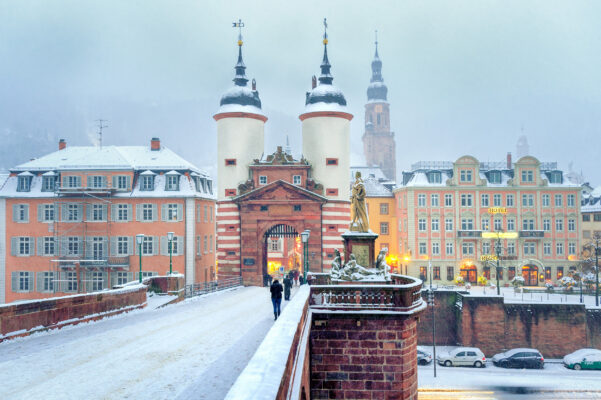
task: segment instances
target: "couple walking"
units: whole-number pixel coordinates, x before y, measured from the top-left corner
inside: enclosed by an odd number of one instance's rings
[[[282,286],[276,278],[273,283],[270,287],[271,297],[274,313],[274,320],[277,320],[281,312],[282,291],[284,292],[285,300],[290,300],[290,295],[292,284],[292,279],[287,276],[284,280],[284,286]]]

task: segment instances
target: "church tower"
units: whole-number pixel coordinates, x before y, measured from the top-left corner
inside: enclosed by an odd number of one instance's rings
[[[387,88],[383,81],[381,70],[382,70],[382,62],[379,57],[378,52],[378,42],[376,36],[374,58],[371,64],[372,76],[367,91],[368,102],[365,106],[365,132],[363,136],[364,153],[367,165],[380,167],[386,177],[392,181],[396,181],[396,151],[394,135],[390,128],[390,117],[389,104],[387,101]]]
[[[348,203],[350,194],[349,190],[350,160],[350,121],[354,116],[348,112],[345,98],[342,92],[332,84],[333,78],[330,72],[331,66],[328,58],[327,49],[328,41],[327,34],[324,30],[324,37],[323,41],[324,49],[320,75],[317,81],[313,76],[312,90],[306,93],[306,101],[305,110],[299,117],[302,122],[302,147],[303,157],[312,165],[312,178],[324,186],[324,195],[330,200],[335,200]],[[324,20],[324,27],[328,27]]]

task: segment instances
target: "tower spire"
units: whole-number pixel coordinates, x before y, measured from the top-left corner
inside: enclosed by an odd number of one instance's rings
[[[243,61],[242,54],[242,47],[243,43],[242,36],[242,28],[246,25],[239,18],[239,21],[233,23],[233,27],[239,29],[238,41],[237,43],[239,48],[238,59],[235,68],[236,74],[234,80],[233,78],[234,83],[238,86],[246,86],[248,79],[246,78],[245,71],[246,67]]]
[[[378,51],[378,40],[377,36],[378,32],[379,31],[375,30],[375,53],[374,58],[379,58]]]
[[[325,84],[332,85],[333,78],[330,72],[331,66],[328,59],[327,50],[328,39],[327,30],[327,20],[325,17],[323,22],[324,26],[324,36],[323,34],[324,53],[323,58],[321,66],[321,74],[319,78],[320,84]]]

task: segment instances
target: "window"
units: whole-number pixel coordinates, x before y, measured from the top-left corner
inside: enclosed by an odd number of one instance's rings
[[[169,174],[171,175],[166,175],[166,183],[165,190],[170,191],[175,191],[179,190],[179,180],[180,176],[175,174]]]
[[[499,268],[497,272],[499,280],[503,280],[503,269],[501,268]]]
[[[260,207],[260,211],[268,211],[268,206],[266,205],[261,205]]]
[[[557,269],[557,280],[561,280],[559,279],[563,278],[564,272],[564,268],[560,266],[558,266]]]
[[[445,221],[445,230],[448,232],[453,231],[453,219],[451,218],[446,218]]]
[[[129,216],[129,205],[127,204],[117,204],[116,207],[116,216],[115,220],[120,221],[128,221],[130,217]],[[151,207],[153,206],[149,204]]]
[[[543,243],[543,255],[546,256],[551,256],[551,243]]]
[[[427,247],[425,242],[420,242],[419,245],[419,254],[427,254]]]
[[[44,176],[42,179],[42,189],[40,189],[44,192],[52,192],[55,190],[56,178],[53,176]]]
[[[424,194],[418,194],[418,207],[426,207],[426,195]]]
[[[389,211],[388,203],[380,203],[380,214],[383,215],[388,215]]]
[[[426,220],[425,218],[422,218],[418,219],[418,230],[422,232],[425,232],[426,230]]]
[[[259,177],[259,184],[263,185],[267,184],[267,176],[263,175],[262,175],[260,176]]]
[[[510,255],[515,255],[515,243],[512,242],[507,244],[507,254]]]
[[[67,292],[74,292],[78,290],[77,273],[73,271],[68,271],[64,273],[64,282],[62,282],[61,281],[62,291]]]
[[[33,246],[34,248],[34,238],[26,237],[13,237],[11,240],[12,251],[12,255],[21,256],[27,256],[34,255]]]
[[[129,243],[129,238],[125,236],[120,236],[116,238],[116,252],[118,256],[126,256],[130,254]]]
[[[474,243],[470,242],[464,242],[462,245],[462,252],[463,256],[473,256],[474,254]]]
[[[141,207],[141,217],[142,221],[152,221],[155,219],[154,214],[154,208],[153,204],[142,204]]]
[[[104,209],[104,205],[100,204],[91,204],[93,205],[88,205],[88,207],[91,206],[91,212],[89,216],[89,220],[94,221],[103,221],[105,220]]]
[[[599,213],[595,213],[594,216],[593,220],[596,222],[597,222],[601,221],[601,214]]]
[[[550,198],[549,194],[543,194],[542,197],[542,206],[545,207],[549,207],[550,203]]]
[[[549,183],[557,184],[561,184],[563,180],[563,177],[561,172],[559,171],[553,171],[548,173],[547,174],[547,175],[549,179]]]
[[[524,255],[535,255],[535,243],[531,242],[528,242],[524,243]]]
[[[179,209],[178,204],[166,204],[166,215],[165,220],[170,221],[176,221],[179,219],[178,210]]]
[[[440,244],[436,242],[434,243],[432,243],[432,255],[440,255]]]
[[[388,222],[381,222],[380,225],[380,234],[383,235],[388,235],[389,231],[389,227]]]
[[[575,195],[573,194],[568,194],[567,197],[567,206],[570,207],[574,207],[575,205]]]
[[[471,182],[472,180],[472,170],[461,170],[460,173],[460,181],[463,182]]]
[[[453,242],[446,242],[445,248],[447,257],[449,255],[453,255],[454,251],[454,249]]]
[[[550,232],[551,228],[550,226],[551,224],[551,219],[549,218],[544,218],[543,221],[543,230],[547,232]]]
[[[116,280],[115,281],[116,285],[125,285],[128,281],[128,272],[117,272]]]
[[[91,291],[100,291],[104,289],[104,274],[103,272],[95,271],[90,271],[92,272],[88,272],[89,287],[91,287]]]
[[[470,194],[461,194],[461,206],[464,207],[471,207],[473,204],[472,199],[472,195]]]
[[[551,267],[544,267],[545,280],[551,280]]]
[[[53,222],[55,218],[55,208],[54,204],[44,204],[39,207],[37,212],[41,212],[41,217],[39,214],[39,219],[43,222]]]
[[[29,192],[30,190],[31,181],[32,177],[30,176],[19,176],[18,179],[17,191],[20,192]]]
[[[439,207],[439,195],[437,194],[431,194],[431,206],[434,207]]]
[[[435,172],[431,172],[427,173],[427,178],[429,183],[441,183],[442,181],[440,172],[434,171]]]
[[[454,279],[454,267],[452,266],[447,266],[447,275],[446,279],[449,281],[455,280]]]
[[[326,165],[329,166],[337,166],[338,164],[338,158],[326,158]]]
[[[486,279],[490,280],[490,268],[489,266],[485,266],[484,268],[483,266],[483,274]]]
[[[534,230],[534,219],[523,219],[522,224],[522,230],[526,231],[530,230]]]
[[[208,236],[205,235],[204,238],[203,242],[204,248],[204,253],[207,253],[208,251]]]
[[[71,176],[65,176],[63,179],[63,185],[67,188],[77,188],[81,187],[81,177],[79,176],[69,175]]]
[[[439,230],[439,219],[437,218],[432,218],[431,223],[431,230],[435,232],[438,232]]]
[[[568,243],[568,254],[571,255],[575,255],[576,253],[576,244],[572,242]]]
[[[104,258],[105,258],[106,251],[105,246],[105,239],[102,237],[92,237],[91,248],[91,258],[95,260],[100,260]]]
[[[81,219],[80,210],[81,208],[79,204],[75,204],[71,203],[69,204],[65,204],[63,210],[64,210],[63,221],[80,221]]]
[[[507,230],[510,231],[515,231],[515,219],[513,218],[508,218],[507,221]]]
[[[338,189],[336,188],[327,188],[326,191],[326,195],[331,196],[338,196]]]
[[[88,187],[93,188],[105,188],[106,186],[106,178],[103,176],[90,176],[86,179],[88,180]]]
[[[534,196],[531,194],[526,194],[522,195],[522,206],[525,207],[533,207],[534,205]]]
[[[176,236],[175,236],[172,241],[169,241],[167,237],[163,237],[166,242],[167,246],[166,251],[166,255],[170,255],[170,250],[172,255],[178,255],[179,253],[179,243],[180,239]]]
[[[293,205],[293,211],[297,212],[302,210],[302,209],[301,205]]]
[[[433,279],[436,280],[440,280],[440,267],[438,266],[434,266],[433,269]]]
[[[13,219],[15,222],[24,223],[28,223],[29,221],[29,205],[25,204],[16,204],[14,205],[13,206]]]
[[[150,175],[145,175],[141,177],[141,183],[140,190],[143,191],[153,191],[154,189],[154,176]]]
[[[489,254],[491,249],[490,242],[483,242],[482,245],[482,254],[488,255]]]
[[[563,218],[556,218],[555,221],[555,230],[559,232],[563,231]]]
[[[528,183],[532,183],[533,181],[533,171],[531,170],[522,170],[521,174],[522,178],[522,182]]]
[[[154,238],[151,236],[144,236],[142,242],[142,255],[153,255],[155,251],[154,246]]]
[[[37,288],[39,292],[54,292],[54,272],[48,271],[44,272],[38,272],[38,280],[37,284],[38,288]]]
[[[213,251],[213,235],[210,235],[209,238],[209,252],[212,253]]]
[[[558,242],[557,244],[556,242],[556,255],[563,255],[564,253],[564,247],[563,243]]]
[[[488,173],[488,178],[490,183],[495,184],[500,184],[501,182],[501,172],[499,171],[492,171]]]
[[[66,255],[79,255],[80,253],[80,242],[79,238],[74,236],[71,236],[67,238]]]
[[[473,223],[473,219],[469,218],[463,218],[461,221],[461,230],[473,230],[474,228]]]
[[[445,207],[451,207],[452,205],[452,194],[446,194],[444,195],[445,203]]]
[[[427,281],[427,267],[423,266],[420,266],[420,276],[419,276],[422,281]]]
[[[501,231],[502,229],[502,219],[498,218],[495,218],[494,221],[494,230],[497,231]]]
[[[501,194],[494,194],[493,197],[493,206],[496,207],[500,207],[501,205],[502,198]]]
[[[563,205],[563,196],[560,194],[556,194],[554,197],[555,208],[556,207],[562,207]]]
[[[570,232],[574,232],[575,230],[575,219],[568,219],[568,231]]]
[[[489,219],[487,218],[482,218],[481,225],[481,229],[484,231],[488,231],[489,229]]]
[[[129,189],[128,178],[128,176],[124,175],[113,176],[114,188],[116,189],[125,190]]]
[[[12,272],[12,290],[15,292],[28,292],[33,291],[33,272],[23,271]]]
[[[293,178],[293,184],[296,185],[301,185],[301,175],[294,175]]]
[[[506,197],[506,203],[507,207],[514,207],[514,195],[512,194],[507,194]]]
[[[48,256],[52,256],[55,255],[55,242],[54,237],[42,237],[38,239],[38,243],[41,242],[41,246],[39,245],[38,255]]]
[[[236,159],[225,159],[225,166],[236,166]]]
[[[515,267],[508,267],[508,280],[512,280],[515,276],[515,271],[516,273]]]
[[[484,207],[489,207],[489,195],[487,194],[482,194],[481,197],[481,206]]]

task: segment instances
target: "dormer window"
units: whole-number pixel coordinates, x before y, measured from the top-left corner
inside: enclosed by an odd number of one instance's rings
[[[549,179],[549,183],[556,184],[561,184],[563,180],[562,177],[562,173],[559,171],[551,171],[553,172],[548,172],[547,175]]]
[[[63,177],[63,183],[64,187],[69,188],[77,188],[81,187],[81,177],[79,176],[72,175],[68,176]]]
[[[435,172],[431,172],[427,173],[428,182],[431,183],[440,183],[442,182],[441,173],[437,171],[433,171]]]
[[[501,172],[499,171],[490,171],[488,174],[488,179],[489,183],[494,184],[500,184],[501,182]]]
[[[472,170],[461,170],[460,173],[460,181],[463,182],[472,182]]]
[[[29,192],[31,189],[31,185],[32,175],[30,174],[23,174],[25,175],[18,176],[18,182],[17,191],[20,192]]]
[[[106,188],[106,177],[104,176],[89,176],[88,179],[88,187],[91,188],[97,189]]]
[[[210,194],[214,194],[212,192],[212,181],[210,180],[208,180],[206,181],[207,185],[208,193]]]
[[[179,190],[179,175],[167,175],[166,178],[166,185],[165,190],[170,191],[175,191]]]
[[[150,191],[154,190],[154,176],[152,175],[145,175],[141,177],[140,191]]]
[[[259,177],[259,184],[263,185],[267,184],[267,176],[262,175],[260,176]]]
[[[40,189],[44,192],[52,192],[55,190],[55,186],[56,180],[55,176],[43,176],[42,181],[42,189]]]
[[[532,170],[522,170],[521,174],[522,182],[527,183],[531,183],[534,181],[533,176],[534,175]]]

